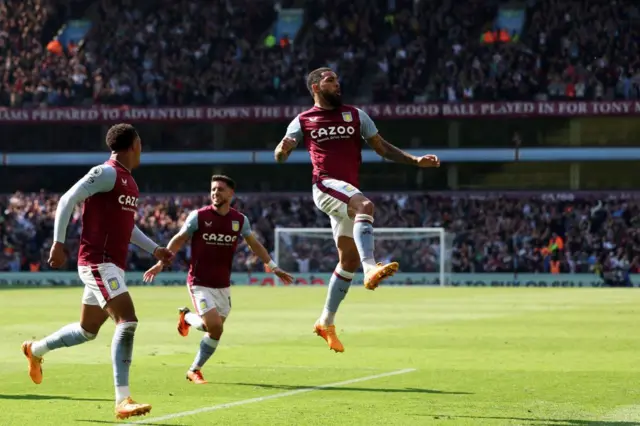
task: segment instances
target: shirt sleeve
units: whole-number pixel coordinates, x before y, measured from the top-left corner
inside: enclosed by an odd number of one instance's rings
[[[131,243],[139,247],[145,251],[149,253],[153,254],[158,245],[146,235],[136,226],[134,226],[130,240]]]
[[[189,214],[180,231],[180,233],[185,234],[192,236],[198,229],[198,211],[193,209]]]
[[[117,173],[113,167],[106,165],[100,165],[93,168],[61,197],[57,205],[54,227],[54,241],[64,243],[66,239],[66,230],[76,205],[82,202],[91,196],[101,192],[107,192],[113,189],[116,181]]]
[[[252,231],[250,222],[246,215],[243,215],[244,219],[242,227],[241,232],[242,237],[245,238],[252,234]]]
[[[290,137],[295,139],[298,144],[303,141],[303,134],[300,123],[299,116],[296,116],[290,123],[287,128],[286,133],[286,137]]]
[[[374,136],[379,132],[375,124],[368,114],[361,109],[357,108],[360,120],[361,126],[361,134],[364,139],[368,139]]]

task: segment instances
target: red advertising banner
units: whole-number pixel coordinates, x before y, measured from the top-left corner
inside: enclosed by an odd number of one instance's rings
[[[94,106],[90,107],[52,107],[28,109],[0,108],[0,123],[108,123],[124,121],[133,123],[140,122],[236,122],[287,121],[311,106],[262,106],[178,107]],[[397,104],[382,104],[360,105],[371,117],[378,119],[483,118],[564,117],[599,116],[640,116],[640,101],[542,101],[540,102],[487,102],[453,103]]]

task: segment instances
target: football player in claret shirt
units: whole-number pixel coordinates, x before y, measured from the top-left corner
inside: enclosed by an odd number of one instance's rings
[[[436,155],[416,157],[405,152],[386,141],[380,135],[372,119],[362,109],[342,104],[340,85],[336,73],[329,68],[319,68],[308,74],[307,87],[314,99],[314,106],[296,117],[289,125],[285,136],[275,150],[275,159],[279,162],[285,162],[290,153],[302,141],[309,152],[313,168],[312,181],[313,198],[317,208],[329,215],[334,237],[339,253],[339,262],[331,279],[324,309],[314,328],[315,332],[326,340],[331,350],[342,353],[345,349],[335,333],[334,318],[339,305],[348,291],[355,272],[361,264],[365,275],[364,284],[367,289],[374,290],[386,278],[394,274],[399,268],[397,261],[386,264],[376,263],[374,256],[374,237],[373,232],[374,204],[359,191],[359,171],[361,163],[361,152],[364,140],[382,157],[390,161],[422,167],[439,167],[440,163]]]
[[[59,268],[66,262],[65,243],[67,226],[76,206],[83,201],[82,226],[78,259],[78,273],[85,286],[83,296],[80,322],[67,325],[50,336],[35,342],[28,341],[23,343],[22,350],[28,361],[30,378],[37,384],[42,383],[43,375],[41,364],[44,355],[51,350],[78,345],[94,340],[105,321],[110,317],[115,321],[116,325],[111,347],[115,389],[116,416],[121,419],[146,414],[151,410],[151,405],[137,403],[131,399],[129,388],[129,374],[132,358],[134,336],[138,323],[133,302],[126,285],[125,274],[129,244],[132,243],[154,255],[160,261],[170,261],[174,254],[165,248],[160,247],[140,231],[134,223],[138,205],[139,191],[131,172],[140,165],[141,140],[134,127],[127,124],[119,124],[111,127],[106,135],[106,142],[112,153],[108,161],[93,168],[61,197],[57,207],[54,226],[54,242],[50,252],[49,265],[53,268]]]
[[[269,269],[287,284],[293,282],[293,277],[279,268],[271,258],[268,252],[252,233],[248,217],[230,206],[235,192],[235,182],[229,177],[222,175],[213,175],[211,183],[211,196],[212,204],[190,213],[180,231],[170,241],[167,248],[173,252],[178,252],[191,238],[191,256],[187,281],[187,286],[193,306],[197,314],[185,307],[180,309],[177,329],[180,335],[187,336],[191,326],[205,333],[201,340],[199,350],[194,361],[186,375],[187,379],[197,384],[207,383],[202,374],[201,369],[216,350],[223,331],[223,325],[231,310],[231,296],[230,292],[232,263],[240,238],[244,238],[248,246]],[[144,280],[150,282],[163,268],[163,262],[159,262],[144,274]]]

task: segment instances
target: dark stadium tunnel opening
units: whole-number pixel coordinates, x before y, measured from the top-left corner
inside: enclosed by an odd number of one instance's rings
[[[368,392],[397,393],[422,393],[429,394],[452,395],[472,395],[472,392],[456,391],[447,391],[432,389],[410,388],[387,388],[355,387],[333,386],[317,388],[313,385],[296,385],[278,384],[231,382],[218,383],[218,384],[244,386],[248,386],[269,389],[295,390],[310,389],[312,388],[317,391],[345,391]]]

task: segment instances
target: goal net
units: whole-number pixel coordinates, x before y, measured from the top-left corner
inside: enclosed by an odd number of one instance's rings
[[[397,274],[384,282],[388,285],[449,285],[451,270],[451,255],[454,236],[441,228],[374,228],[375,244],[375,257],[378,262],[398,261],[401,266]],[[331,228],[275,228],[273,260],[284,269],[296,274],[306,281],[310,279],[326,280],[334,270],[338,262],[338,255]],[[358,272],[353,283],[361,283],[363,279],[362,274]]]

